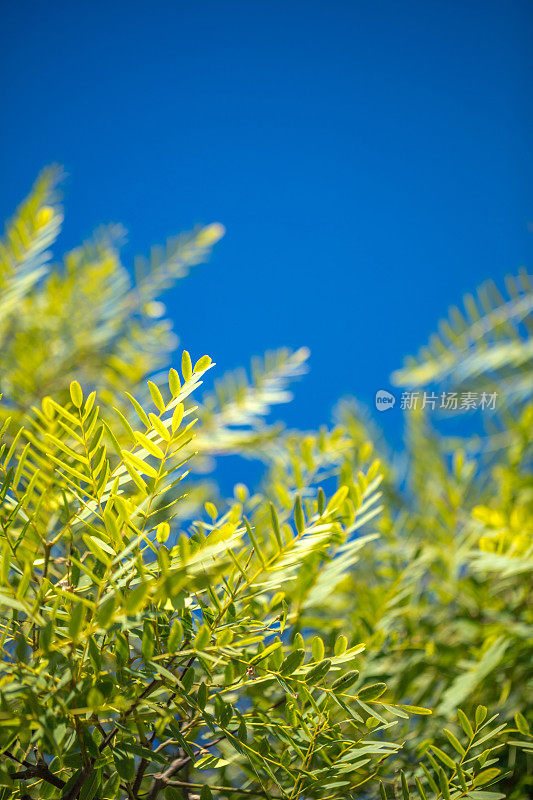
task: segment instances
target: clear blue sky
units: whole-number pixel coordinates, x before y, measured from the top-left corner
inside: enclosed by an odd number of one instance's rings
[[[294,406],[279,412],[291,425],[312,426],[326,420],[337,397],[351,392],[369,403],[404,357],[423,344],[448,306],[489,276],[497,279],[531,261],[533,237],[526,226],[533,219],[532,166],[532,60],[533,6],[527,1],[324,2],[201,2],[35,2],[2,0],[1,83],[0,213],[5,217],[26,192],[40,167],[51,162],[62,162],[69,176],[65,186],[67,215],[61,247],[72,247],[101,223],[120,220],[130,232],[124,260],[196,222],[222,221],[228,232],[209,265],[201,267],[166,298],[183,344],[195,354],[210,353],[222,370],[248,362],[251,355],[285,344],[312,348],[311,373],[297,386]]]

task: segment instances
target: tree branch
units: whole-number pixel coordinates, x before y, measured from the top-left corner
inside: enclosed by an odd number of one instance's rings
[[[26,769],[11,775],[12,778],[20,781],[38,778],[60,789],[65,786],[65,781],[64,781],[52,773],[45,764],[38,764],[36,765],[29,765]]]

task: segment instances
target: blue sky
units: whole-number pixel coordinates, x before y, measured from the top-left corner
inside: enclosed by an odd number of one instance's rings
[[[195,355],[210,353],[221,371],[248,363],[251,355],[283,345],[308,345],[312,353],[310,374],[295,387],[295,403],[278,413],[291,425],[312,427],[326,420],[337,397],[351,392],[368,403],[405,356],[423,344],[448,306],[489,276],[498,280],[523,264],[531,266],[533,236],[527,228],[533,217],[532,174],[532,5],[527,2],[312,2],[66,2],[38,3],[2,3],[1,87],[0,212],[6,218],[44,164],[57,161],[65,166],[66,225],[60,247],[71,248],[101,223],[122,221],[130,233],[124,261],[198,222],[222,221],[228,230],[214,257],[165,298],[184,346]]]

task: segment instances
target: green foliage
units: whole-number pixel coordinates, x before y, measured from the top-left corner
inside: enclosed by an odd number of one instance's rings
[[[426,414],[408,414],[406,453],[399,467],[354,401],[339,404],[334,425],[315,432],[289,432],[263,421],[272,405],[288,400],[287,383],[303,372],[307,351],[278,351],[253,364],[252,378],[238,372],[217,382],[214,393],[196,397],[213,361],[184,352],[168,372],[169,357],[177,342],[158,296],[206,255],[223,230],[215,224],[181,237],[137,264],[135,285],[119,261],[117,229],[104,231],[52,269],[48,252],[63,219],[54,191],[57,171],[45,171],[7,229],[0,251],[0,392],[0,642],[0,799],[183,798],[411,798],[494,800],[529,796],[532,767],[533,612],[531,604],[533,487],[528,473],[533,407],[527,402],[532,350],[526,313],[533,295],[525,273],[511,285],[511,300],[466,301],[472,318],[452,316],[440,339],[397,376],[409,386],[444,380],[451,386],[494,386],[511,397],[483,436],[449,440],[431,428]],[[221,496],[213,479],[202,478],[226,452],[262,459],[266,472],[260,487],[237,484],[232,499]]]

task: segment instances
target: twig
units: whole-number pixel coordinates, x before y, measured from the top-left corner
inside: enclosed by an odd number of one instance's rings
[[[191,756],[186,756],[175,759],[165,771],[157,773],[153,776],[154,780],[148,794],[148,800],[155,800],[159,791],[166,786],[170,784],[170,780],[174,774],[191,761]],[[201,747],[200,751],[213,747],[226,737],[223,735]]]
[[[65,786],[65,781],[64,781],[52,773],[45,764],[29,765],[26,769],[11,775],[12,778],[18,780],[27,780],[35,778],[38,778],[60,789]]]
[[[240,789],[235,787],[215,785],[209,784],[210,788],[215,791],[227,793],[234,793],[254,796],[269,797],[269,795],[264,791],[260,790]],[[172,786],[189,788],[194,789],[202,789],[204,784],[194,783],[185,781],[169,780],[168,785]]]

